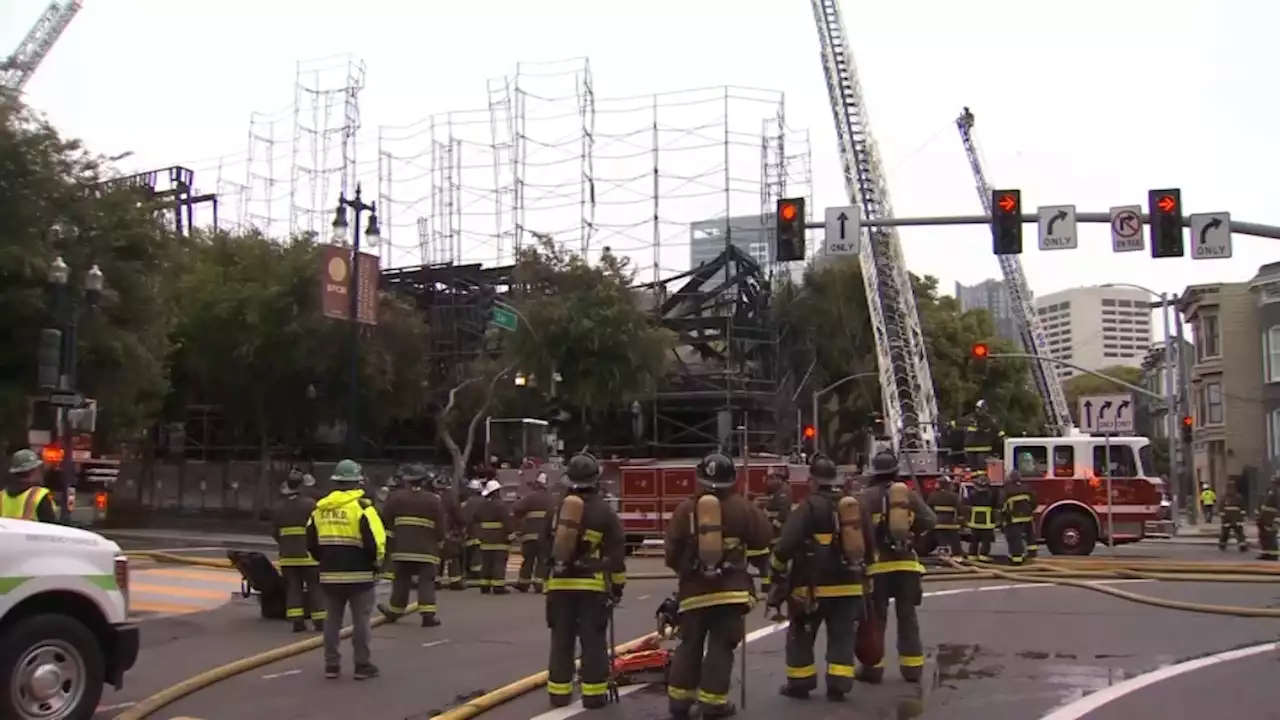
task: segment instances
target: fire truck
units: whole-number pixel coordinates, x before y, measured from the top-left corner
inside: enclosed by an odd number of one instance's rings
[[[1065,437],[1024,437],[1004,439],[1002,456],[986,458],[986,470],[994,485],[1002,484],[1005,467],[1017,467],[1037,497],[1036,526],[1048,551],[1061,555],[1090,555],[1100,540],[1122,544],[1142,540],[1147,522],[1158,520],[1164,482],[1148,474],[1151,467],[1150,441],[1142,437],[1101,437],[1078,435]],[[633,459],[605,463],[605,480],[616,487],[619,513],[630,545],[661,537],[671,513],[680,502],[697,493],[696,459],[663,460]],[[808,493],[808,467],[773,458],[738,459],[739,489],[752,499],[765,495],[764,479],[772,469],[787,467],[794,500],[798,502]],[[926,495],[936,489],[940,473],[902,477]],[[842,466],[840,470],[855,486],[863,481],[856,468]],[[920,538],[919,550],[926,554],[935,549],[932,537]],[[961,476],[962,492],[971,485],[967,477]]]
[[[69,413],[65,420],[70,426],[70,444],[71,460],[74,465],[75,484],[66,490],[71,522],[76,525],[89,526],[103,522],[106,518],[111,493],[119,475],[121,461],[119,457],[106,456],[94,451],[94,433],[96,428],[97,402],[90,398],[86,398],[81,409],[72,410],[51,404],[47,398],[33,398],[30,403],[27,438],[29,447],[40,454],[45,463],[46,485],[62,493],[59,469],[68,451],[59,431],[64,421],[63,413]]]

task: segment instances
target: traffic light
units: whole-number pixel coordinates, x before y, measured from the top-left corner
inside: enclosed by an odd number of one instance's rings
[[[1183,257],[1185,253],[1183,235],[1183,215],[1179,189],[1149,190],[1148,210],[1151,230],[1151,257],[1156,258]]]
[[[53,389],[58,387],[61,369],[62,333],[58,329],[41,329],[37,353],[37,374],[38,386],[43,389]]]
[[[992,208],[991,225],[993,244],[993,253],[997,255],[1014,255],[1021,254],[1023,249],[1021,201],[1019,190],[992,190],[991,204]]]
[[[780,199],[777,204],[775,233],[776,241],[775,261],[787,262],[805,259],[806,240],[805,221],[805,201],[802,197],[791,199]]]
[[[815,450],[816,446],[816,428],[812,425],[805,425],[802,430],[802,451],[808,454],[812,454]]]
[[[1193,434],[1194,420],[1192,416],[1183,416],[1181,420],[1181,435],[1183,442],[1190,443],[1193,438]]]
[[[990,354],[990,350],[988,344],[979,342],[972,345],[971,350],[971,356],[975,359],[980,360],[984,360],[988,358]]]
[[[816,431],[813,425],[806,425],[803,429],[803,435],[806,440],[813,440],[816,436]]]
[[[43,447],[41,451],[41,459],[48,467],[56,467],[60,465],[65,455],[64,450],[59,446],[55,444],[51,444]]]

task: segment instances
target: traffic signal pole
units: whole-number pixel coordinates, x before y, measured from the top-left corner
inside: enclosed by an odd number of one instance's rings
[[[946,216],[907,218],[862,219],[861,225],[867,227],[938,226],[955,225],[989,225],[992,218],[988,215],[965,215],[963,216]],[[1230,220],[1230,233],[1275,239],[1280,239],[1280,226]],[[1078,223],[1106,224],[1110,225],[1111,221],[1110,213],[1077,213],[1076,218]],[[1022,213],[1022,223],[1038,224],[1039,220],[1038,215]],[[816,222],[807,222],[804,226],[808,229],[825,229],[824,223]],[[1182,226],[1190,227],[1190,216],[1182,218]],[[1142,214],[1140,219],[1145,223],[1150,223],[1150,215]]]

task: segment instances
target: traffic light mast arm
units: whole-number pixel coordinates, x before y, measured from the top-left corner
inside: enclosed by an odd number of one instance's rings
[[[1091,370],[1073,363],[1055,358],[1025,353],[990,353],[986,356],[991,359],[1019,359],[1037,361],[1068,367],[1082,373],[1108,381],[1151,399],[1164,403],[1166,398],[1145,388],[1106,374]]]
[[[1038,357],[1047,357],[1049,353],[1046,335],[1040,325],[1019,255],[996,255],[1003,274],[1012,310],[1018,325],[1021,342],[1024,351]],[[1043,361],[1033,361],[1031,368],[1031,375],[1045,415],[1047,426],[1065,436],[1073,426],[1064,391],[1053,368]],[[988,215],[993,215],[995,210],[992,206],[992,189],[987,181],[977,153],[972,134],[974,117],[966,107],[956,122],[983,207]]]

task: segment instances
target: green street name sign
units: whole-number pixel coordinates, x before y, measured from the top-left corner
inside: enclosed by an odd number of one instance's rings
[[[512,332],[516,331],[518,326],[518,317],[514,311],[498,306],[493,308],[491,316],[491,323],[497,327]]]

